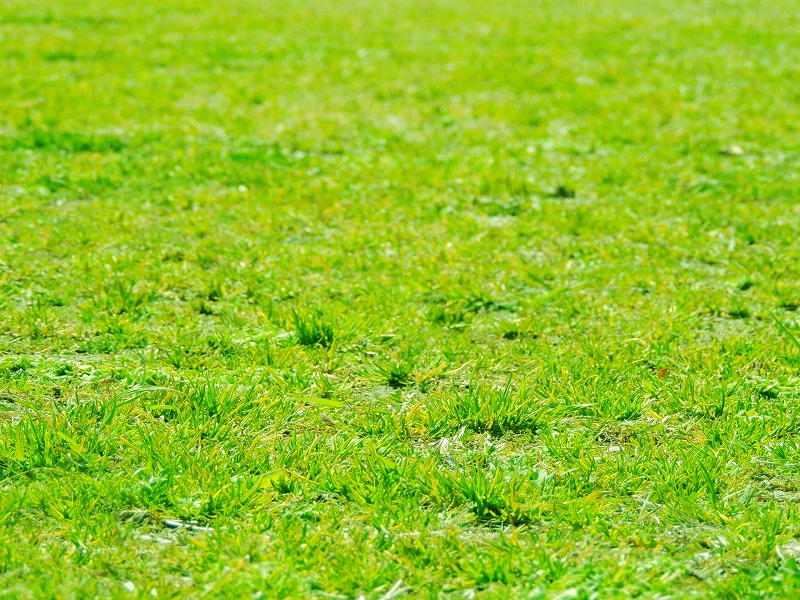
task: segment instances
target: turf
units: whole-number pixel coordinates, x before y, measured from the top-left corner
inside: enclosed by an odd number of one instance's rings
[[[308,598],[784,598],[800,594],[800,390],[799,15],[792,0],[667,0],[415,1],[4,0],[0,13],[0,596],[16,598],[154,597]]]

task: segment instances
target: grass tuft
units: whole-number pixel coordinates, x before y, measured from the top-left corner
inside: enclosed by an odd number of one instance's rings
[[[293,311],[294,332],[297,343],[302,346],[309,347],[320,346],[326,348],[330,347],[334,340],[334,330],[332,325],[323,314],[321,310],[316,310],[303,315]]]

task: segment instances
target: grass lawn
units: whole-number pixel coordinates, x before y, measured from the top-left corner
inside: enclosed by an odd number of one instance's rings
[[[3,0],[0,17],[0,598],[607,598],[784,598],[800,596],[800,15],[795,0],[507,0],[296,0]]]

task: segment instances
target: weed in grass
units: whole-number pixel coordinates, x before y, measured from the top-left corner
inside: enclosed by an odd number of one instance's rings
[[[558,417],[559,409],[551,401],[538,397],[524,385],[514,390],[510,378],[505,387],[493,387],[485,383],[472,380],[464,391],[454,386],[440,393],[431,400],[426,409],[431,431],[453,432],[463,427],[469,431],[478,433],[487,432],[499,435],[509,432],[534,431],[548,418]]]
[[[427,301],[431,305],[427,312],[427,318],[434,324],[457,328],[465,328],[469,320],[476,314],[500,311],[514,311],[518,309],[518,303],[514,301],[500,302],[481,290],[443,294],[435,293],[428,296]]]
[[[565,185],[559,185],[553,190],[552,195],[554,198],[569,199],[573,199],[576,195],[575,190]]]
[[[293,319],[295,330],[295,337],[298,344],[308,347],[320,346],[324,348],[330,347],[334,340],[334,330],[332,325],[323,314],[321,310],[317,310],[306,314],[293,313]]]
[[[480,519],[498,520],[514,525],[524,524],[530,520],[523,507],[518,504],[517,499],[519,492],[519,482],[499,470],[487,474],[482,469],[473,469],[453,475],[451,484],[457,493],[458,497],[469,504],[473,513]]]
[[[396,389],[406,387],[414,383],[416,376],[415,370],[419,362],[419,353],[411,348],[399,353],[393,353],[371,367],[370,372],[377,380],[390,387]]]
[[[108,311],[112,314],[119,315],[127,313],[132,314],[137,314],[150,298],[150,294],[146,289],[142,289],[134,281],[117,278],[104,286],[103,292],[96,300],[96,308]]]

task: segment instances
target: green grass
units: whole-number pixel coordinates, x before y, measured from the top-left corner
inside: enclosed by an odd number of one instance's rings
[[[0,596],[16,598],[155,597],[308,598],[785,598],[800,595],[800,152],[800,14],[791,0],[525,1],[201,0],[4,0],[0,13]]]

